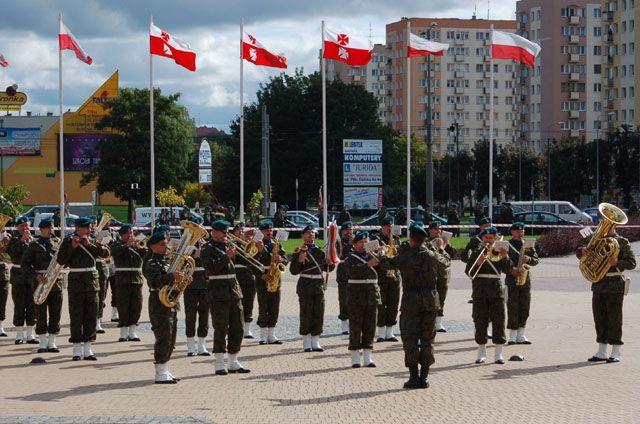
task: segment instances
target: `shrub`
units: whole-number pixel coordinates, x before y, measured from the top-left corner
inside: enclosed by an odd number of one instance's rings
[[[578,229],[561,229],[551,230],[542,235],[537,241],[536,245],[536,249],[540,257],[551,257],[562,256],[574,253],[583,240]]]

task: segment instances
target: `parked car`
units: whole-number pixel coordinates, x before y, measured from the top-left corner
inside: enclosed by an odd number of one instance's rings
[[[301,236],[301,232],[302,228],[301,228],[292,221],[286,218],[285,223],[285,228],[289,229],[298,228],[300,229],[296,230],[289,230],[289,238],[293,237],[297,238]],[[260,218],[260,224],[264,223],[265,222],[269,222],[274,223],[274,219],[275,218],[271,217]]]
[[[144,224],[151,221],[151,207],[140,207],[135,209],[134,214],[134,226],[144,226]],[[183,208],[174,206],[173,208],[165,207],[157,207],[154,209],[156,221],[159,219],[160,215],[163,210],[168,210],[173,215],[172,218],[177,219],[180,215]],[[191,211],[191,215],[195,216],[201,224],[204,221],[201,215]]]
[[[573,225],[578,225],[578,223],[567,220],[556,214],[548,212],[523,212],[515,214],[516,221],[522,222],[526,225],[536,225],[555,226],[559,227]],[[550,230],[550,228],[526,228],[524,233],[528,234],[537,235],[542,234]]]
[[[492,221],[496,223],[500,221],[500,219],[504,206],[500,204],[494,204],[492,208]],[[512,201],[511,204],[514,214],[525,211],[520,206],[514,205]],[[484,206],[484,212],[485,216],[488,216],[489,214],[488,210],[488,206]]]
[[[49,213],[52,215],[59,210],[59,205],[55,204],[50,204],[46,205],[37,205],[32,207],[19,216],[26,217],[29,221],[33,223],[36,215],[43,213]],[[69,203],[68,207],[70,215],[81,216],[87,216],[93,214],[93,205],[88,202],[78,202],[76,203]]]
[[[32,226],[34,229],[34,233],[36,236],[40,235],[40,230],[39,226],[40,222],[47,218],[53,218],[53,213],[48,212],[46,213],[38,213],[35,217],[33,221]],[[75,221],[79,216],[74,214],[70,214],[65,216],[66,225],[67,229],[65,230],[65,234],[68,235],[72,234],[74,231]]]
[[[302,211],[288,211],[285,218],[291,221],[295,224],[300,227],[304,227],[308,225],[312,225],[316,227],[318,226],[318,220],[314,216],[307,213],[302,213]]]
[[[572,221],[583,224],[588,224],[592,223],[592,217],[588,214],[582,211],[570,202],[566,201],[519,201],[511,203],[513,207],[517,206],[524,212],[530,211],[549,212],[557,215],[568,221]]]

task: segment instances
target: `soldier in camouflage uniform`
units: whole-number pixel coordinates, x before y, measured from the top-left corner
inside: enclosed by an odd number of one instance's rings
[[[365,251],[365,244],[369,242],[369,232],[361,231],[355,235],[353,245],[354,249],[345,260],[345,266],[339,271],[346,274],[341,277],[349,282],[348,306],[349,310],[349,348],[352,358],[352,367],[359,368],[363,362],[365,367],[376,367],[372,357],[373,342],[375,331],[378,306],[381,304],[380,291],[377,283],[378,277],[375,269],[381,262]],[[361,362],[360,353],[361,349],[363,358]]]
[[[437,276],[450,266],[450,259],[442,248],[444,242],[439,238],[434,239],[432,248],[425,245],[427,233],[423,227],[417,223],[411,225],[409,229],[409,245],[402,248],[395,261],[402,275],[403,294],[401,305],[400,325],[401,329],[403,348],[405,355],[405,366],[409,368],[410,376],[404,387],[409,389],[429,387],[427,379],[429,368],[434,362],[433,342],[435,338],[435,324],[437,312],[440,308],[437,287]],[[418,365],[420,365],[420,374],[418,374]]]
[[[477,364],[484,363],[486,358],[487,329],[490,322],[492,323],[493,342],[495,346],[495,364],[505,364],[502,356],[503,346],[506,341],[505,334],[505,314],[504,289],[500,273],[509,274],[512,268],[512,264],[505,249],[490,254],[484,250],[484,246],[493,246],[497,236],[497,229],[491,226],[484,229],[480,234],[483,242],[469,257],[465,271],[468,275],[471,268],[478,257],[484,260],[479,271],[472,280],[472,287],[473,309],[472,315],[475,327],[475,340],[478,346]]]
[[[353,237],[354,237],[352,225],[352,221],[346,221],[341,224],[340,231],[340,249],[339,253],[341,262],[338,265],[337,276],[339,311],[339,315],[338,317],[341,322],[341,331],[343,335],[349,334],[348,309],[348,281],[344,279],[347,275],[340,269],[344,267],[344,260],[348,257],[352,250]]]
[[[491,226],[492,224],[491,218],[485,217],[480,220],[479,225],[479,231],[477,235],[473,237],[471,237],[465,248],[460,252],[460,258],[464,263],[468,263],[470,255],[475,251],[482,242],[480,234],[484,229]]]
[[[24,279],[35,287],[44,282],[47,269],[56,251],[56,244],[59,240],[52,238],[53,220],[44,218],[39,225],[41,233],[39,237],[30,243],[22,258],[21,267]],[[48,295],[44,303],[35,306],[36,324],[36,332],[40,341],[38,353],[51,352],[59,352],[55,342],[56,337],[60,330],[60,320],[63,300],[62,287],[62,276],[60,275]]]
[[[302,236],[304,244],[294,252],[291,262],[290,270],[292,275],[299,275],[296,291],[298,295],[300,307],[300,333],[303,338],[303,351],[308,352],[320,352],[324,351],[319,342],[319,338],[323,331],[323,322],[325,305],[324,288],[324,277],[323,272],[329,272],[334,269],[334,264],[328,265],[324,251],[315,245],[315,229],[309,225],[303,229]]]
[[[33,344],[38,344],[34,334],[35,318],[35,312],[33,298],[34,287],[31,282],[24,278],[21,268],[22,257],[24,253],[33,239],[29,229],[29,222],[25,217],[21,217],[16,220],[17,232],[8,242],[6,249],[7,254],[9,255],[13,264],[10,271],[12,288],[11,292],[14,305],[13,323],[16,328],[16,333],[15,344],[21,344],[25,339],[25,330],[23,327],[26,323],[26,343]]]
[[[397,322],[398,309],[400,300],[400,293],[401,277],[399,271],[393,262],[389,261],[385,261],[376,267],[376,271],[378,275],[378,285],[380,289],[381,297],[381,304],[378,309],[377,326],[377,342],[396,342],[398,341],[393,332],[393,328]],[[398,236],[392,234],[392,227],[395,219],[391,216],[387,216],[381,219],[381,228],[380,233],[376,235],[375,239],[379,241],[380,246],[388,246],[393,245],[397,249],[400,245],[400,240]]]
[[[100,334],[104,334],[105,332],[101,325],[104,310],[108,287],[109,269],[108,257],[96,259],[96,265],[99,275],[99,300],[96,325],[96,333]],[[96,233],[96,229],[98,218],[94,215],[88,216],[92,221],[92,236],[96,243],[101,243],[102,236]]]
[[[281,290],[279,289],[273,293],[268,291],[266,281],[269,268],[274,254],[277,255],[278,262],[284,265],[287,265],[286,253],[281,244],[278,253],[272,251],[275,245],[273,238],[273,224],[268,221],[260,224],[259,229],[262,233],[264,237],[262,241],[261,251],[257,257],[263,265],[263,274],[256,281],[256,286],[258,302],[258,315],[257,324],[260,328],[260,344],[283,344],[275,335],[275,329],[279,315]]]
[[[0,337],[9,337],[5,331],[3,326],[3,322],[6,318],[6,306],[9,290],[9,283],[10,275],[9,268],[5,262],[0,262]],[[0,247],[0,254],[2,254],[5,248]]]
[[[623,301],[628,289],[629,279],[623,275],[623,271],[632,270],[636,268],[636,260],[628,240],[617,234],[614,227],[607,236],[616,239],[620,247],[620,251],[617,257],[612,257],[609,262],[610,268],[605,277],[591,286],[592,294],[592,309],[596,333],[596,340],[598,344],[598,351],[587,361],[592,362],[606,361],[612,364],[620,361],[622,341],[623,309]],[[576,254],[578,258],[589,253],[585,246],[577,250]],[[611,344],[611,353],[607,356],[607,346]],[[588,245],[589,239],[587,239],[584,246]]]
[[[167,246],[167,233],[162,229],[154,231],[148,242],[151,253],[151,257],[145,262],[143,273],[149,287],[148,307],[150,320],[155,339],[154,350],[155,384],[175,384],[180,380],[173,376],[168,369],[168,363],[175,346],[177,327],[177,313],[178,305],[171,307],[166,307],[159,299],[159,291],[165,286],[171,285],[182,278],[183,274],[179,272],[168,274],[169,263],[166,258]]]
[[[519,286],[516,279],[520,277],[520,270],[517,266],[520,259],[520,251],[524,242],[523,238],[525,226],[523,222],[515,222],[510,228],[512,237],[509,242],[510,248],[508,253],[514,267],[510,274],[507,274],[505,282],[508,290],[507,299],[507,326],[509,333],[508,345],[519,344],[531,344],[525,334],[525,329],[530,310],[531,294],[531,271],[528,272],[525,284]],[[527,247],[524,252],[523,263],[531,267],[536,266],[539,262],[538,255],[534,247]]]
[[[243,337],[243,324],[242,293],[235,275],[234,263],[237,253],[236,249],[228,244],[227,234],[230,223],[223,220],[219,220],[212,223],[211,239],[202,250],[201,259],[208,278],[208,296],[214,329],[214,341],[213,350],[215,357],[215,375],[227,375],[227,369],[224,362],[224,354],[228,352],[228,373],[246,373],[251,372],[238,361],[237,356],[241,348]]]
[[[252,316],[256,292],[256,279],[262,275],[262,269],[257,269],[242,256],[238,255],[234,262],[236,277],[240,285],[243,298],[244,330],[244,338],[249,339],[253,339],[254,337],[250,330],[250,325],[252,321]],[[249,242],[250,238],[244,233],[244,227],[243,223],[239,223],[234,226],[233,232],[236,237]]]
[[[73,361],[81,360],[81,354],[85,360],[97,360],[92,351],[91,345],[96,337],[96,326],[99,297],[99,278],[95,260],[100,257],[106,257],[110,254],[107,248],[99,244],[95,244],[90,238],[91,219],[81,217],[75,220],[75,233],[64,238],[57,257],[58,264],[69,267],[68,286],[70,325],[71,336],[69,340],[73,345]]]
[[[193,254],[196,265],[196,270],[193,275],[193,282],[186,289],[184,293],[185,317],[185,334],[187,338],[187,356],[211,356],[206,347],[206,339],[209,328],[209,304],[207,296],[207,276],[201,260],[202,244],[205,241],[201,240],[198,244],[197,248]],[[197,323],[197,336],[198,336],[197,349],[195,339],[196,331],[196,321]]]
[[[448,291],[448,286],[450,278],[450,266],[447,266],[438,273],[437,278],[437,288],[439,300],[439,307],[437,314],[435,325],[437,332],[447,332],[446,328],[443,326],[444,306]],[[442,230],[439,221],[432,221],[428,227],[428,242],[433,248],[436,239],[442,239]],[[457,251],[447,242],[442,244],[442,250],[440,253],[447,257],[450,261],[457,257]]]
[[[114,273],[118,310],[118,325],[120,329],[119,342],[132,341],[141,341],[136,333],[136,329],[141,315],[143,300],[142,296],[143,278],[143,266],[146,258],[149,254],[149,249],[139,247],[138,242],[133,235],[132,226],[128,224],[123,224],[118,231],[120,239],[112,243],[111,253],[114,266]]]

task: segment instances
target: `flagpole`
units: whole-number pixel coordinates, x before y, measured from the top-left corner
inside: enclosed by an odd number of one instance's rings
[[[65,202],[64,195],[65,191],[64,176],[64,150],[63,139],[64,135],[63,98],[62,55],[62,51],[59,45],[59,115],[60,113],[59,122],[59,157],[60,179],[60,205],[59,203],[60,211],[60,237],[65,238],[66,221],[65,212]],[[60,11],[59,16],[59,29],[62,27],[62,14]]]
[[[239,197],[240,195],[239,208],[239,221],[244,222],[244,101],[243,96],[244,92],[243,69],[243,51],[244,21],[241,17],[240,30],[240,131],[240,190]]]
[[[153,73],[153,56],[150,51],[149,59],[150,93],[149,97],[150,99],[150,190],[151,200],[150,198],[151,206],[151,228],[154,229],[156,220],[155,213],[155,155],[154,148],[155,150],[154,141],[154,96]],[[149,26],[150,30],[153,23],[152,15],[150,15],[149,22]]]
[[[323,19],[322,24],[321,72],[322,84],[322,140],[323,162],[323,183],[322,187],[323,193],[323,213],[324,239],[326,244],[328,240],[328,234],[327,230],[328,226],[328,212],[327,208],[328,204],[327,195],[327,143],[326,104],[326,61],[324,57],[325,49],[324,37],[325,31],[325,23]]]
[[[407,147],[407,168],[406,173],[407,209],[407,218],[406,222],[407,228],[407,236],[411,217],[411,88],[411,61],[409,55],[409,50],[411,30],[411,23],[410,19],[407,19],[407,49],[406,70],[407,80],[406,84],[407,98],[406,100],[407,104],[407,115],[406,119],[407,123],[407,131],[406,135]]]
[[[489,177],[488,214],[489,218],[493,219],[492,213],[493,207],[493,138],[494,116],[494,71],[493,73],[494,63],[492,49],[492,44],[491,47],[490,58],[490,115],[489,120],[490,124],[489,139]],[[491,36],[491,44],[493,43],[493,37],[494,25],[492,24],[490,28]]]

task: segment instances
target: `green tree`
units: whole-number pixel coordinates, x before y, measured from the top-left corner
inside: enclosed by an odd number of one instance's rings
[[[149,95],[149,89],[125,88],[120,91],[119,97],[109,102],[110,113],[98,123],[97,129],[114,129],[117,135],[100,142],[99,147],[101,155],[100,163],[82,178],[81,184],[85,185],[96,180],[98,193],[112,192],[121,200],[132,200],[131,183],[139,183],[139,197],[134,199],[148,204],[150,191]],[[172,186],[182,190],[191,173],[188,166],[190,158],[194,155],[195,126],[185,107],[178,103],[179,94],[163,95],[159,89],[154,89],[155,142],[155,185],[157,190]]]
[[[27,189],[26,185],[20,184],[0,187],[0,212],[13,218],[20,214],[23,210],[22,202],[31,195]]]

